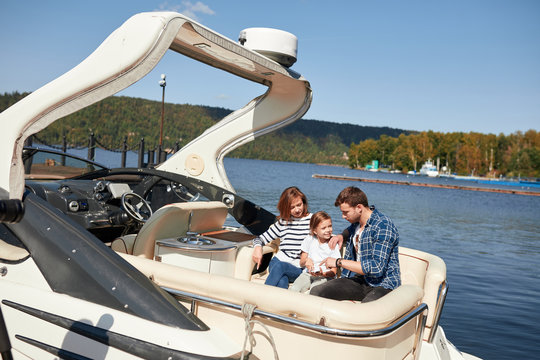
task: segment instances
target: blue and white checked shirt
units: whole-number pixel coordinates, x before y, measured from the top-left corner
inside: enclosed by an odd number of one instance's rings
[[[369,285],[374,287],[381,286],[388,289],[394,289],[401,285],[400,271],[398,255],[399,236],[397,228],[390,219],[372,206],[373,211],[364,228],[358,241],[358,246],[361,265],[364,272],[364,279]],[[356,223],[349,226],[348,230],[350,235],[345,252],[344,259],[357,261],[357,253],[355,247],[355,238],[357,229],[360,224]],[[356,273],[343,268],[341,277],[354,277]]]

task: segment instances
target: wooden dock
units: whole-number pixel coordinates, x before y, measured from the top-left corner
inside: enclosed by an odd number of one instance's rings
[[[408,181],[390,180],[376,179],[334,175],[312,174],[313,178],[337,180],[357,181],[361,182],[378,183],[398,185],[404,185],[424,187],[437,188],[453,189],[475,191],[489,192],[535,196],[540,196],[540,192],[523,190],[500,189],[481,187],[465,186],[444,184],[422,183]]]

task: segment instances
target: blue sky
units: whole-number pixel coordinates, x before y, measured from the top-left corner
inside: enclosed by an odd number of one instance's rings
[[[291,32],[299,38],[298,62],[291,68],[303,74],[310,82],[314,92],[313,104],[304,118],[372,126],[383,126],[420,131],[502,133],[508,134],[531,129],[540,131],[540,0],[391,0],[323,1],[300,0],[276,1],[163,1],[141,0],[46,1],[2,0],[0,4],[0,92],[33,91],[75,66],[87,56],[116,28],[136,12],[171,10],[183,13],[235,41],[241,29],[252,27],[274,27]],[[161,89],[158,84],[161,72],[167,74],[166,101],[180,104],[187,103],[237,109],[264,91],[262,87],[200,65],[176,54],[170,54],[141,82],[119,94],[161,101]]]

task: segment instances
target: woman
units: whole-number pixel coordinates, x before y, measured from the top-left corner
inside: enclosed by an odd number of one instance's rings
[[[262,246],[276,239],[280,238],[280,244],[278,253],[271,259],[269,266],[269,274],[265,282],[265,284],[287,289],[290,282],[293,282],[301,273],[300,263],[301,245],[303,240],[309,233],[309,225],[312,214],[308,210],[307,198],[298,188],[293,186],[284,190],[280,197],[277,207],[279,214],[278,220],[270,226],[268,230],[253,240],[254,251],[252,258],[259,268],[262,257]]]

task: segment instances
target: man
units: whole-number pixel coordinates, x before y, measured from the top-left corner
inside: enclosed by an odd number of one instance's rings
[[[342,234],[335,237],[331,240],[331,247],[337,243],[341,246],[344,240],[348,240],[344,258],[327,258],[321,263],[329,267],[342,268],[341,278],[331,280],[312,289],[310,293],[314,295],[339,300],[355,300],[365,302],[376,300],[401,285],[398,252],[399,235],[397,229],[391,220],[373,207],[369,206],[366,194],[357,187],[346,187],[338,196],[334,205],[340,208],[343,218],[352,223]]]

